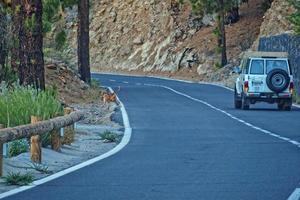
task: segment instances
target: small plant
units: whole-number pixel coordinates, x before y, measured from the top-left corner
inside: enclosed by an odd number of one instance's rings
[[[271,7],[272,3],[273,0],[264,0],[261,4],[260,8],[265,12]]]
[[[63,50],[63,48],[64,48],[66,44],[67,36],[66,32],[63,30],[58,33],[57,34],[55,37],[55,46],[56,50]]]
[[[13,157],[18,155],[20,154],[28,151],[29,147],[28,143],[26,139],[21,139],[23,140],[17,140],[10,143],[9,142],[9,147],[8,154],[9,152],[9,157]]]
[[[300,96],[298,94],[294,93],[293,98],[294,102],[298,104],[300,104]]]
[[[92,79],[90,85],[92,86],[90,87],[96,89],[100,87],[100,86],[99,82],[95,79]]]
[[[41,164],[35,163],[33,163],[29,166],[39,172],[43,173],[44,174],[50,174],[53,172],[49,170],[48,166]]]
[[[100,134],[100,137],[103,142],[108,143],[112,143],[116,142],[116,143],[120,142],[120,136],[117,134],[109,131],[105,131],[105,132]]]
[[[217,63],[216,62],[214,66],[217,70],[222,68],[222,65],[218,62]]]
[[[8,173],[8,175],[4,177],[4,179],[7,185],[17,185],[21,186],[28,185],[34,181],[34,179],[33,175],[28,173],[24,174],[19,173],[21,172],[13,173],[15,172],[12,172]]]
[[[51,143],[51,134],[50,133],[46,133],[41,135],[41,139],[42,147],[46,147],[45,148],[49,146]]]

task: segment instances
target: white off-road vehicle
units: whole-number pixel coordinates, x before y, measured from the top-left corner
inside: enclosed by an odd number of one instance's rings
[[[234,72],[239,74],[235,84],[235,88],[234,99],[235,108],[239,109],[241,108],[245,110],[249,109],[250,104],[255,104],[256,102],[260,102],[277,103],[279,110],[285,110],[290,111],[292,106],[292,98],[294,87],[292,72],[290,64],[289,65],[288,54],[283,52],[245,52],[242,58],[241,66],[235,68]]]

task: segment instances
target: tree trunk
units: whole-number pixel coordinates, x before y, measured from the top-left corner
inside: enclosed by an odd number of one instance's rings
[[[20,10],[21,0],[13,0],[12,3],[12,26],[12,32],[13,36],[12,37],[12,41],[11,58],[11,67],[13,71],[17,74],[18,73],[19,65],[19,48],[20,50],[19,38],[20,26],[21,26],[23,22],[22,21],[21,22],[22,18],[20,14]]]
[[[8,53],[7,44],[6,37],[7,39],[7,18],[4,12],[3,11],[2,5],[0,5],[1,6],[0,15],[0,83],[4,78],[4,73],[6,61]]]
[[[219,29],[220,31],[219,46],[221,49],[221,65],[222,67],[226,65],[227,63],[227,55],[226,38],[225,21],[225,11],[224,0],[219,0],[220,5],[221,7],[220,12]]]
[[[90,39],[89,36],[89,0],[79,0],[78,7],[78,69],[82,80],[88,83],[92,82],[91,81],[90,65],[89,46]]]
[[[15,54],[15,63],[18,67],[19,80],[22,85],[31,85],[37,88],[45,89],[44,67],[43,48],[42,16],[42,0],[14,0],[13,5],[15,6],[14,13],[14,34],[17,39],[16,45],[17,47]]]

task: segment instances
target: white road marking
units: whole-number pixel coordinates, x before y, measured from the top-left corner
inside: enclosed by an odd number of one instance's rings
[[[121,83],[128,84],[130,82],[124,81]]]
[[[206,85],[210,85],[219,87],[232,91],[233,91],[235,90],[231,88],[221,84],[217,83],[212,83],[202,82],[198,82],[199,84]]]
[[[165,77],[155,76],[148,76],[146,77],[160,79],[164,80],[168,80],[180,82],[187,83],[195,83],[193,81],[178,79]]]
[[[271,136],[290,143],[299,147],[299,142],[290,139],[271,132],[258,127],[244,121],[234,116],[227,112],[217,108],[211,105],[206,102],[196,99],[187,95],[174,90],[173,92],[186,97],[195,101],[197,101],[206,105],[212,108],[225,114],[231,118],[235,120],[245,124],[247,126],[257,130],[265,134],[267,134]],[[289,200],[300,200],[300,188],[296,188],[294,192],[292,193],[288,199]],[[188,83],[192,83],[194,82],[175,79],[161,77],[149,76],[138,76],[141,77],[149,77],[159,79],[169,80]],[[233,89],[220,84],[203,82],[199,82],[199,84],[211,85],[219,87],[226,89],[230,91],[234,91]],[[165,87],[167,86],[162,86],[150,84],[144,84],[144,85],[160,87]],[[294,107],[300,108],[300,105],[296,104],[293,104]],[[172,88],[166,88],[168,89],[173,90]],[[112,75],[117,75],[115,74],[109,74]],[[102,73],[97,73],[100,74]]]
[[[120,106],[123,119],[124,127],[125,128],[124,135],[121,142],[113,149],[108,152],[104,154],[89,160],[82,163],[49,176],[39,180],[33,182],[31,185],[27,186],[23,186],[0,194],[0,199],[5,198],[30,189],[63,176],[70,173],[78,170],[85,167],[93,164],[104,159],[109,157],[117,153],[125,147],[129,142],[131,137],[132,131],[129,120],[128,115],[123,103],[122,103],[118,97],[117,98]],[[112,88],[108,87],[110,91],[113,92]]]
[[[111,79],[108,81],[112,82],[116,82],[116,80]]]
[[[294,107],[300,108],[300,105],[296,104],[293,104]]]
[[[300,188],[296,188],[292,194],[291,194],[287,200],[299,200],[300,198]]]
[[[190,96],[184,93],[178,91],[170,87],[169,87],[162,85],[148,84],[144,84],[147,86],[151,86],[164,88],[173,92],[177,94],[185,97],[192,100],[203,104],[213,109],[226,115],[232,119],[237,121],[249,127],[265,134],[276,138],[289,143],[296,146],[300,148],[300,144],[299,142],[286,137],[284,137],[272,132],[259,127],[254,125],[239,118],[223,110],[212,105],[207,102]]]

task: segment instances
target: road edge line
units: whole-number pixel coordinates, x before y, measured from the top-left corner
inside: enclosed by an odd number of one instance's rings
[[[117,100],[120,106],[121,111],[123,120],[123,124],[125,129],[123,137],[121,141],[116,147],[109,151],[99,156],[86,161],[71,167],[63,170],[51,175],[41,179],[34,181],[31,185],[25,186],[20,187],[0,194],[0,199],[1,199],[17,194],[48,182],[61,177],[68,174],[93,164],[104,159],[114,155],[123,149],[129,142],[131,138],[132,132],[132,128],[131,128],[129,119],[128,114],[124,105],[117,96]],[[110,87],[107,88],[113,93],[113,89]]]
[[[293,192],[288,198],[287,200],[299,200],[300,198],[300,188],[296,188]]]

